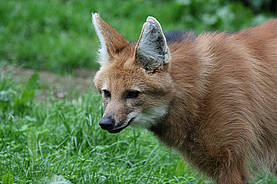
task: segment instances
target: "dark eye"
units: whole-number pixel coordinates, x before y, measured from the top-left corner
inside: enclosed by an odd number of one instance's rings
[[[126,92],[126,94],[125,98],[137,98],[139,96],[140,92],[136,90],[130,90]]]
[[[107,90],[102,90],[103,94],[105,98],[110,98],[111,97],[111,93]]]

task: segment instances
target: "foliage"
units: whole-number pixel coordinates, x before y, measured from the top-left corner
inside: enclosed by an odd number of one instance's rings
[[[243,2],[246,6],[250,6],[252,10],[253,9],[256,12],[263,12],[261,11],[265,12],[265,11],[269,12],[276,13],[277,8],[277,4],[275,0],[254,0],[256,1],[250,0],[241,0],[241,2]]]
[[[98,65],[95,61],[97,53],[98,41],[91,22],[91,12],[99,12],[105,20],[122,33],[128,40],[137,40],[143,23],[148,15],[155,16],[161,23],[166,32],[173,29],[194,30],[198,33],[205,31],[217,30],[226,31],[236,31],[242,28],[259,24],[268,19],[269,15],[262,13],[254,15],[251,9],[244,6],[240,1],[216,0],[177,0],[173,1],[165,0],[130,0],[126,1],[122,0],[84,0],[80,1],[70,0],[49,0],[45,1],[29,0],[22,1],[18,0],[8,1],[4,0],[0,0],[0,61],[6,61],[16,63],[31,68],[55,71],[70,71],[76,68],[84,67],[97,69]]]
[[[36,73],[34,73],[27,82],[25,88],[23,88],[19,95],[13,90],[9,89],[0,91],[0,110],[5,113],[10,110],[13,109],[13,113],[25,113],[28,108],[31,108],[35,94],[35,93],[39,87],[39,75]],[[7,80],[3,80],[3,84],[7,83],[8,82]]]
[[[13,184],[13,175],[9,174],[6,174],[2,176],[2,183],[5,184]]]

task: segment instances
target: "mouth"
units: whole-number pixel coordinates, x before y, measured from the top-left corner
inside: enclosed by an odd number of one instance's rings
[[[110,130],[107,131],[110,133],[117,133],[121,131],[126,128],[126,127],[130,125],[130,123],[136,118],[133,118],[129,120],[127,124],[122,126],[121,124],[119,127],[116,127]]]

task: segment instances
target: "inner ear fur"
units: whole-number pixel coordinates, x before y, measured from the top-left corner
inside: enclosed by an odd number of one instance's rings
[[[165,64],[169,63],[170,59],[171,59],[169,50],[166,41],[166,39],[162,31],[162,29],[158,21],[153,17],[148,17],[142,28],[141,34],[137,43],[135,51],[135,58],[136,62],[142,66],[146,71],[148,71],[152,72],[160,68],[162,68]]]

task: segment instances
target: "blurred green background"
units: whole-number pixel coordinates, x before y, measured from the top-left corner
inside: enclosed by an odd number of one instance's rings
[[[249,0],[240,1],[224,0],[126,0],[38,0],[0,0],[0,62],[8,63],[15,63],[21,66],[30,68],[55,72],[70,72],[77,68],[97,69],[98,65],[95,61],[97,55],[98,41],[91,22],[91,12],[98,12],[110,24],[122,33],[128,40],[137,40],[142,26],[147,16],[151,15],[157,18],[160,22],[165,32],[174,29],[189,30],[193,30],[197,33],[216,30],[225,31],[236,31],[246,27],[253,26],[261,23],[273,16],[276,9],[276,4],[274,0],[257,0],[253,1]]]

